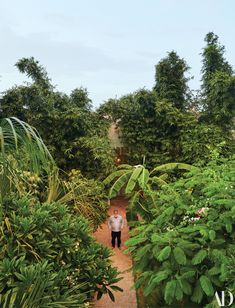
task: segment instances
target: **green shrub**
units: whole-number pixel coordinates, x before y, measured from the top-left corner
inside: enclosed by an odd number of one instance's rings
[[[157,195],[155,209],[151,210],[153,217],[152,221],[147,223],[144,221],[140,222],[140,226],[133,230],[133,237],[126,242],[135,259],[134,268],[135,272],[139,274],[135,284],[136,288],[143,287],[145,297],[156,293],[160,304],[175,306],[180,305],[186,307],[195,303],[203,307],[210,304],[214,298],[215,291],[229,290],[234,293],[235,288],[234,269],[233,271],[235,248],[235,207],[234,203],[235,191],[234,187],[235,179],[235,159],[221,161],[212,162],[202,169],[193,169],[186,177],[168,185],[163,186],[161,191]]]
[[[22,287],[22,282],[28,287],[34,283],[40,275],[45,275],[46,284],[41,295],[48,297],[47,303],[67,300],[72,297],[78,305],[90,300],[97,292],[99,297],[104,293],[109,293],[113,299],[112,290],[117,288],[114,284],[119,280],[117,270],[112,268],[108,259],[110,255],[109,250],[96,242],[94,238],[90,235],[91,230],[86,219],[81,216],[74,215],[69,211],[69,207],[59,203],[45,204],[36,204],[26,197],[18,200],[13,198],[6,199],[0,206],[1,231],[0,252],[0,290],[2,303],[9,292],[13,292]]]
[[[85,178],[81,173],[80,170],[72,169],[68,175],[68,179],[64,183],[64,187],[66,187],[67,192],[61,199],[67,204],[71,205],[75,213],[77,213],[88,219],[93,230],[96,230],[100,224],[104,222],[108,215],[107,213],[108,209],[107,195],[105,194],[103,184],[97,181],[97,180]]]

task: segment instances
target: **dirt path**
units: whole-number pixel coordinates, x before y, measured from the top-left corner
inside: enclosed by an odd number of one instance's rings
[[[122,238],[121,251],[117,248],[113,248],[114,255],[110,258],[114,266],[117,267],[120,272],[124,272],[120,276],[124,278],[116,285],[121,287],[125,292],[114,292],[115,300],[114,304],[109,298],[108,295],[104,295],[99,301],[96,301],[94,307],[99,308],[113,308],[111,307],[120,308],[137,308],[136,294],[135,290],[131,290],[131,286],[133,285],[134,281],[131,270],[132,262],[130,255],[123,254],[123,250],[125,250],[124,243],[129,237],[127,224],[122,231]],[[94,235],[97,240],[101,243],[106,246],[111,247],[111,236],[107,224],[103,224],[97,231]],[[125,209],[127,205],[127,201],[122,198],[117,198],[112,200],[110,209],[109,210],[109,215],[113,214],[113,210],[116,208],[126,221],[126,216]]]

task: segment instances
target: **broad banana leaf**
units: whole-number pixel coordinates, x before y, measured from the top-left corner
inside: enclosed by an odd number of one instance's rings
[[[151,171],[151,174],[155,172],[164,172],[178,169],[181,170],[186,170],[190,171],[198,169],[197,167],[188,164],[182,163],[169,163],[167,164],[161,165],[155,168]]]
[[[116,180],[116,181],[111,188],[109,193],[109,197],[110,199],[115,197],[117,194],[121,189],[127,182],[127,181],[131,175],[132,174],[132,170],[128,171]]]
[[[125,192],[127,194],[131,193],[135,187],[139,177],[140,176],[143,169],[143,167],[141,166],[139,167],[134,169],[133,173],[131,174],[133,175],[131,175],[126,187]]]

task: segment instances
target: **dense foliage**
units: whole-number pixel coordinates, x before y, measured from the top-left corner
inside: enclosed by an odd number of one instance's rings
[[[19,71],[31,78],[32,82],[6,90],[0,100],[1,111],[0,135],[0,307],[87,307],[96,293],[99,299],[105,292],[114,300],[112,291],[119,291],[117,271],[109,262],[110,251],[97,243],[90,234],[106,219],[108,206],[104,185],[112,185],[108,198],[114,198],[120,190],[130,199],[127,216],[133,229],[132,237],[127,243],[134,259],[134,269],[137,279],[134,287],[141,288],[150,307],[162,306],[187,307],[194,305],[212,307],[215,291],[229,290],[234,293],[235,237],[234,221],[235,217],[234,201],[235,161],[233,155],[235,146],[233,134],[235,111],[235,77],[232,67],[225,58],[224,49],[215,33],[209,32],[205,39],[206,44],[202,53],[202,88],[195,96],[188,86],[188,64],[175,51],[171,52],[156,65],[155,83],[152,90],[142,89],[117,99],[110,99],[94,112],[87,90],[81,87],[74,90],[68,95],[57,91],[51,82],[45,69],[33,58],[22,58],[15,64]],[[114,152],[107,137],[109,125],[115,122],[121,134],[126,164],[119,166],[114,172]]]
[[[202,105],[203,107],[202,120],[209,123],[213,123],[225,130],[229,130],[234,125],[233,120],[235,113],[235,78],[232,67],[226,60],[224,56],[225,47],[218,42],[218,36],[211,32],[209,32],[205,38],[206,45],[203,50],[202,85]]]
[[[143,220],[139,222],[139,226],[133,230],[133,236],[127,243],[134,258],[134,270],[139,276],[135,283],[136,288],[143,287],[144,295],[149,298],[152,293],[153,307],[157,305],[189,306],[196,302],[201,307],[206,305],[213,301],[215,292],[227,289],[234,292],[235,282],[231,268],[234,264],[235,214],[234,202],[235,192],[234,188],[235,178],[235,160],[218,160],[212,161],[204,168],[194,168],[186,175],[173,183],[162,186],[160,191],[153,190],[147,192],[155,196],[155,208],[150,209],[153,218],[151,222]]]
[[[85,176],[92,177],[101,177],[106,175],[112,170],[113,164],[113,153],[107,138],[107,131],[108,127],[106,121],[92,110],[91,100],[89,99],[87,90],[83,88],[76,88],[69,96],[63,93],[56,91],[50,81],[44,68],[33,58],[23,58],[17,62],[16,67],[23,73],[32,78],[33,82],[28,84],[14,87],[4,92],[0,102],[1,106],[1,117],[16,117],[36,127],[57,163],[58,166],[64,170],[80,169]],[[101,167],[98,171],[97,165]]]
[[[164,100],[173,103],[173,105],[179,109],[185,109],[187,103],[189,98],[189,89],[187,83],[189,79],[186,76],[186,74],[189,69],[185,60],[180,58],[175,51],[171,51],[167,57],[163,59],[156,65],[155,83],[154,89],[157,94],[157,99],[160,101]]]
[[[166,172],[171,172],[179,175],[187,170],[191,170],[196,168],[190,165],[179,163],[170,163],[168,164],[160,165],[149,172],[147,168],[143,165],[129,166],[131,165],[119,165],[118,170],[109,175],[103,182],[106,186],[112,184],[109,192],[109,199],[114,198],[122,190],[129,199],[129,203],[127,211],[131,217],[137,217],[139,214],[146,221],[151,221],[153,218],[151,211],[151,209],[155,207],[155,203],[156,201],[155,196],[152,192],[156,189],[160,189],[162,186],[167,184],[166,180],[167,181],[172,181],[174,177],[169,177]],[[129,225],[133,225],[134,222],[129,221]]]
[[[96,243],[91,234],[106,217],[107,213],[107,204],[102,186],[95,180],[87,179],[77,170],[73,170],[67,175],[63,174],[62,179],[58,169],[46,146],[36,130],[26,123],[16,118],[6,118],[1,121],[0,132],[0,166],[1,170],[0,179],[0,189],[1,193],[0,210],[1,231],[0,246],[0,306],[8,307],[85,307],[96,293],[100,297],[107,292],[113,301],[114,297],[109,287],[115,291],[120,289],[112,284],[118,281],[117,272],[110,264],[108,260],[110,254],[109,250]]]
[[[49,203],[57,201],[70,206],[74,213],[78,213],[88,219],[93,229],[97,228],[99,224],[103,222],[107,215],[107,199],[102,186],[97,180],[85,178],[79,170],[72,169],[69,174],[60,172],[43,141],[36,130],[24,122],[16,118],[7,118],[0,121],[0,138],[1,142],[0,159],[0,166],[1,170],[0,179],[0,194],[1,200],[13,192],[20,197],[30,195],[34,202],[45,202]]]
[[[234,77],[232,68],[224,58],[224,47],[219,44],[217,35],[208,32],[205,39],[206,43],[202,55],[202,89],[194,96],[188,85],[188,75],[189,68],[185,60],[179,57],[175,51],[171,52],[156,65],[155,84],[153,90],[141,89],[131,94],[126,95],[117,100],[108,100],[98,110],[100,114],[108,115],[114,121],[120,129],[125,155],[125,163],[140,164],[145,155],[149,169],[156,165],[176,161],[184,162],[192,164],[205,164],[210,160],[212,151],[219,147],[221,148],[221,154],[227,157],[234,152],[234,141],[231,132],[234,127],[235,105]]]
[[[40,307],[46,307],[50,304],[55,307],[57,302],[61,303],[59,307],[65,307],[67,302],[69,307],[77,307],[81,304],[91,300],[94,294],[98,292],[99,296],[108,292],[113,299],[111,289],[117,290],[117,287],[112,285],[118,281],[116,269],[111,268],[108,258],[111,252],[96,242],[90,234],[91,230],[87,222],[82,216],[74,215],[68,206],[59,203],[47,204],[34,203],[30,198],[25,197],[19,200],[13,196],[0,204],[1,227],[0,256],[0,286],[1,300],[11,292],[16,290],[24,285],[27,290],[42,277],[46,282],[38,300],[46,299],[41,303]],[[69,301],[75,302],[70,306]]]

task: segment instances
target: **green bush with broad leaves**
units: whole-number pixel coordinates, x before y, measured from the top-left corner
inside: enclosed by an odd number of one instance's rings
[[[109,199],[116,197],[119,192],[123,190],[126,196],[130,198],[128,209],[127,208],[128,217],[136,217],[137,214],[141,215],[141,217],[147,221],[151,221],[153,217],[150,209],[155,208],[155,190],[158,190],[163,185],[167,184],[166,180],[168,180],[168,172],[183,172],[194,169],[196,167],[183,163],[167,163],[169,164],[160,165],[156,167],[150,171],[144,165],[137,165],[133,166],[126,164],[120,165],[117,170],[110,174],[103,182],[104,185],[111,185],[109,193]],[[130,219],[129,224],[131,225],[135,222]]]
[[[24,197],[20,199],[10,197],[2,202],[0,206],[1,233],[0,238],[0,307],[14,307],[14,305],[10,306],[9,302],[13,303],[18,307],[82,307],[97,294],[99,298],[105,293],[109,294],[112,300],[115,300],[112,291],[120,290],[115,284],[119,281],[117,269],[111,267],[109,260],[110,250],[97,243],[90,234],[91,230],[86,219],[71,212],[69,207],[59,203],[41,204]],[[25,300],[29,301],[30,305],[22,304]],[[37,304],[33,306],[35,300]]]
[[[202,307],[212,307],[215,299],[214,295],[216,291],[228,290],[234,294],[235,290],[234,264],[235,250],[235,205],[234,201],[235,193],[235,159],[216,159],[203,168],[194,168],[186,175],[173,183],[162,186],[160,191],[156,193],[156,207],[150,210],[153,216],[151,222],[143,220],[139,222],[139,226],[132,231],[132,238],[127,241],[128,251],[132,253],[134,260],[134,270],[138,277],[135,282],[135,288],[142,288],[146,298],[153,297],[155,301],[153,306],[187,307],[195,305]]]

